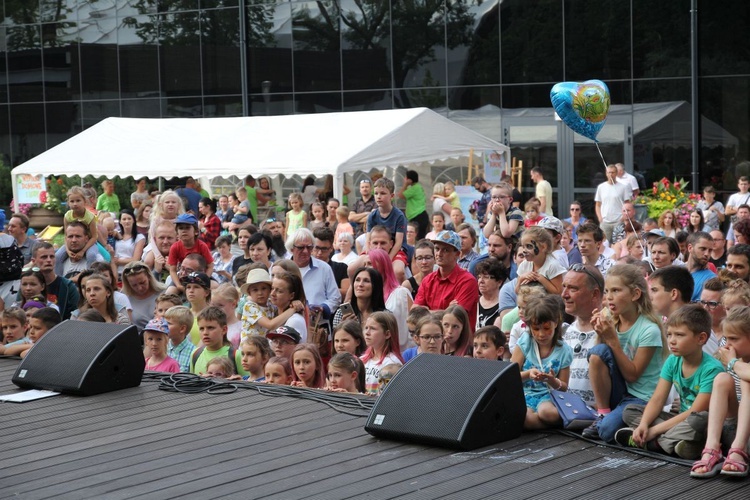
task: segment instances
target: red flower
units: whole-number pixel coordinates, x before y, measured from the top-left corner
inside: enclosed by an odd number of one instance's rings
[[[58,178],[57,180],[57,184],[59,185],[63,185],[63,181],[62,178]]]
[[[656,195],[658,190],[655,184],[652,190],[653,195]]]
[[[47,201],[47,193],[46,191],[42,191],[41,193],[40,191],[39,198],[41,203],[46,203]]]
[[[674,185],[675,188],[678,189],[680,188],[680,184],[679,182],[675,182]]]

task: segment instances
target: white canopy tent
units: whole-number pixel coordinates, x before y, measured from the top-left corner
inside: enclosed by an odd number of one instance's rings
[[[472,149],[477,156],[485,149],[504,153],[507,165],[510,161],[510,149],[426,108],[409,109],[260,117],[181,119],[108,118],[13,169],[12,180],[16,197],[16,178],[19,174],[122,176],[168,178],[187,176],[207,178],[253,175],[334,175],[334,189],[337,196],[341,194],[344,173],[405,165],[414,165],[451,158],[467,157]]]

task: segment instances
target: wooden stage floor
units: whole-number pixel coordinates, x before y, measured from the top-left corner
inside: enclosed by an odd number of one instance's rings
[[[690,479],[686,467],[552,433],[527,433],[517,439],[471,452],[458,452],[426,446],[374,439],[363,430],[365,418],[342,414],[318,402],[289,397],[269,397],[250,389],[223,395],[169,393],[158,389],[158,382],[145,381],[137,388],[89,397],[60,396],[21,404],[0,402],[0,417],[4,429],[0,457],[0,498],[134,499],[139,498],[230,498],[325,499],[352,498],[565,499],[750,499],[750,482],[720,478],[704,481]],[[19,361],[0,357],[0,395],[17,391],[10,380]]]

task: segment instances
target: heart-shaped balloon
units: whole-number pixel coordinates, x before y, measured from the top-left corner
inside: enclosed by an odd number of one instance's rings
[[[580,134],[597,142],[596,137],[604,125],[610,108],[610,96],[608,88],[605,83],[599,80],[589,80],[581,83],[575,82],[561,82],[553,86],[550,96],[553,107],[562,121],[575,132]]]

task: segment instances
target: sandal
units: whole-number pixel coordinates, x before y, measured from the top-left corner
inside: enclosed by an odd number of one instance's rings
[[[736,448],[730,448],[727,454],[727,456],[722,467],[721,474],[736,477],[748,477],[748,471],[750,458],[744,449]],[[733,454],[736,454],[742,457],[743,461],[741,462],[728,457]],[[727,465],[734,466],[736,470],[732,470],[726,469]]]
[[[691,469],[690,476],[696,478],[708,478],[716,476],[722,468],[723,458],[719,450],[705,448],[701,453],[701,455],[709,454],[709,458],[705,460],[702,459],[695,462]],[[702,468],[707,469],[703,472],[696,472],[697,468]]]

